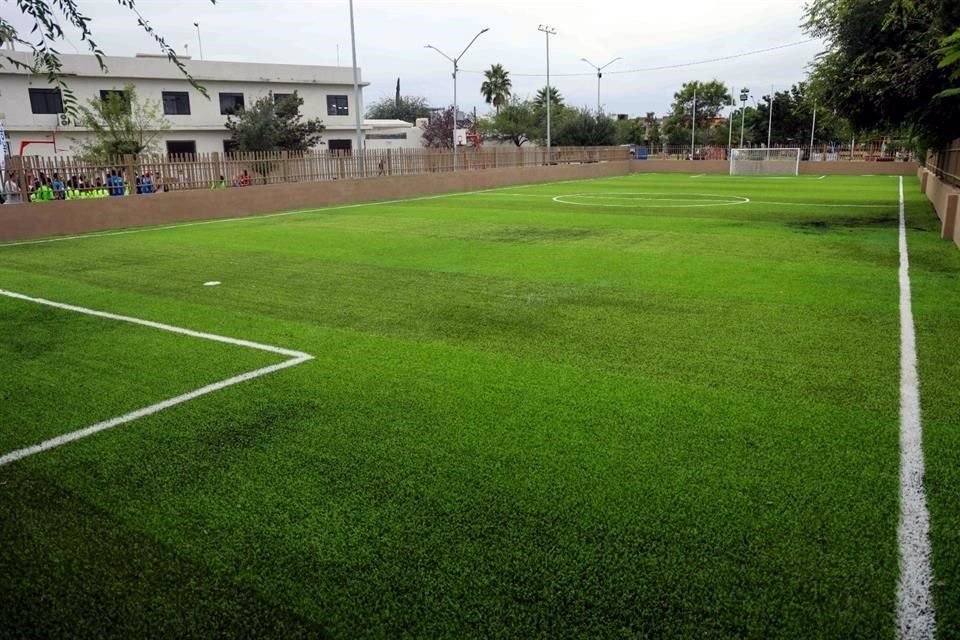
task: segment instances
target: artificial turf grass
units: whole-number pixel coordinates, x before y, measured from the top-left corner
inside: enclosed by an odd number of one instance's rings
[[[130,412],[222,379],[281,361],[279,356],[181,335],[0,296],[0,359],[4,364],[0,372],[0,455]]]
[[[323,354],[320,360],[256,383],[256,398],[239,388],[223,392],[223,401],[183,407],[32,464],[48,469],[47,478],[98,500],[104,509],[273,600],[297,602],[297,611],[340,635],[532,635],[705,635],[877,637],[892,634],[893,583],[896,577],[896,227],[830,227],[810,233],[795,224],[816,212],[726,218],[589,214],[584,225],[679,227],[665,244],[635,247],[646,259],[615,261],[632,241],[620,234],[612,247],[596,246],[597,235],[543,232],[559,208],[529,208],[528,200],[491,205],[476,198],[454,206],[383,205],[337,213],[352,228],[346,234],[322,214],[241,225],[110,238],[13,254],[2,276],[48,291],[141,307],[151,317],[195,320],[194,326]],[[511,226],[420,242],[384,242],[368,219],[412,216],[428,235],[424,220],[499,216]],[[680,239],[694,227],[699,235],[749,234],[759,255],[785,252],[780,261],[751,259],[749,241],[730,257],[695,238],[684,253]],[[218,264],[225,265],[225,286],[210,292],[191,286]],[[213,538],[197,550],[193,523],[198,517],[212,521]],[[859,245],[876,245],[876,260],[856,260]],[[522,245],[521,250],[489,256],[493,244]],[[541,249],[573,244],[586,255]],[[531,232],[516,232],[525,215]]]
[[[925,482],[931,516],[931,539],[938,638],[960,638],[960,510],[957,503],[960,492],[960,400],[956,391],[960,378],[960,360],[956,356],[957,339],[960,334],[960,253],[951,242],[940,239],[940,222],[929,202],[914,188],[906,190],[908,235],[914,313],[917,331],[918,363],[926,471]]]

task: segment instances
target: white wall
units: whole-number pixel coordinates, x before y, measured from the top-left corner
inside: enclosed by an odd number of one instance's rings
[[[101,90],[123,88],[128,82],[135,85],[140,99],[160,103],[162,112],[162,91],[188,92],[190,105],[190,115],[165,115],[172,128],[161,140],[195,140],[198,152],[223,151],[223,140],[229,138],[225,125],[227,116],[220,113],[219,93],[243,93],[246,108],[268,93],[298,93],[304,102],[302,112],[305,118],[321,118],[327,130],[322,140],[354,139],[355,108],[362,110],[364,105],[355,105],[352,84],[339,84],[350,77],[350,68],[339,68],[204,62],[191,62],[201,72],[196,77],[208,91],[209,99],[187,83],[169,63],[149,58],[107,59],[111,71],[126,71],[129,75],[106,75],[96,74],[67,77],[68,85],[82,105],[92,98],[99,99]],[[70,154],[73,150],[72,138],[82,138],[85,130],[72,125],[61,127],[55,114],[32,114],[28,89],[33,88],[51,88],[45,78],[13,73],[8,64],[0,73],[0,117],[7,131],[12,153],[17,153],[22,139],[50,139],[56,134],[58,154]],[[348,113],[344,115],[327,115],[327,95],[347,95]],[[24,153],[48,155],[53,154],[53,145],[31,145]],[[86,72],[88,56],[66,56],[79,70]],[[136,75],[158,75],[161,70],[171,78],[140,77]],[[234,79],[215,79],[218,75]],[[139,65],[144,73],[136,72]],[[158,62],[165,66],[156,69]],[[166,151],[162,143],[159,151]],[[321,82],[327,76],[331,81]]]

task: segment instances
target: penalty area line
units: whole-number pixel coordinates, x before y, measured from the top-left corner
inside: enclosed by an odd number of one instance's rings
[[[899,179],[899,304],[901,333],[900,338],[900,514],[898,526],[899,563],[900,573],[897,594],[897,635],[900,640],[933,640],[935,633],[935,618],[932,591],[933,578],[929,532],[929,515],[924,486],[924,465],[915,328],[913,315],[906,230],[903,179]]]
[[[132,317],[119,315],[33,297],[10,291],[0,289],[0,296],[26,301],[83,314],[147,327],[206,340],[240,346],[286,356],[287,360],[230,377],[105,421],[46,440],[34,445],[12,451],[0,456],[0,467],[44,451],[50,450],[108,429],[157,413],[166,409],[231,386],[301,364],[313,359],[312,355],[299,351],[291,350],[260,343],[201,332]]]

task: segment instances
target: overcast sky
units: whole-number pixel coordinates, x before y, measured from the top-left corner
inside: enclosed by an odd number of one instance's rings
[[[597,76],[581,58],[602,65],[618,55],[624,58],[608,68],[601,82],[601,100],[606,112],[639,115],[651,110],[663,115],[674,93],[683,81],[715,79],[750,88],[757,97],[805,79],[807,67],[822,47],[816,41],[758,55],[678,69],[636,73],[607,73],[711,59],[807,39],[801,28],[804,0],[685,0],[678,2],[639,0],[418,0],[354,0],[359,63],[367,82],[366,101],[392,94],[398,76],[404,95],[424,95],[434,107],[452,103],[451,63],[424,45],[432,44],[454,57],[482,27],[490,27],[463,58],[458,86],[461,110],[488,110],[478,90],[483,77],[478,72],[500,62],[512,74],[514,93],[525,98],[545,84],[545,77],[521,74],[545,74],[545,36],[536,29],[543,22],[558,30],[551,40],[551,82],[571,105],[596,107]],[[220,0],[213,6],[206,0],[138,0],[139,10],[181,53],[188,44],[190,55],[199,56],[194,22],[200,22],[205,60],[335,65],[339,45],[340,65],[351,65],[348,0]],[[83,11],[92,18],[97,41],[109,56],[156,51],[147,37],[137,31],[135,18],[111,0],[78,0]],[[75,32],[61,50],[69,54],[84,47]],[[25,26],[20,16],[14,16],[16,26]],[[559,74],[587,73],[574,77]]]

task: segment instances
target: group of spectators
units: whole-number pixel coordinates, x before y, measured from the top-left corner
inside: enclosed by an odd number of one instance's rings
[[[27,175],[25,193],[22,188],[17,172],[10,172],[0,187],[0,204],[17,204],[23,202],[40,202],[126,196],[132,193],[141,194],[149,194],[169,190],[158,174],[155,179],[150,170],[136,176],[132,186],[121,170],[112,169],[90,181],[85,175],[75,175],[65,178],[56,172],[49,174],[40,171],[37,175]]]

